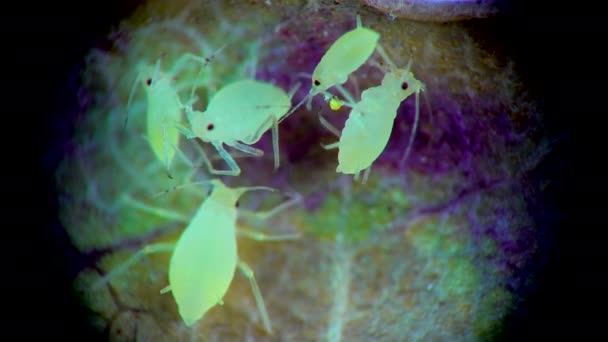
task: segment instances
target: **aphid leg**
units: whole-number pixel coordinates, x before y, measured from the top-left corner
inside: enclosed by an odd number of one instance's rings
[[[415,114],[414,123],[412,128],[412,132],[410,134],[408,145],[404,154],[399,163],[399,168],[403,168],[411,150],[415,136],[419,119],[419,91],[415,91]]]
[[[94,290],[99,288],[105,284],[117,275],[127,270],[127,269],[146,255],[153,253],[162,252],[169,252],[173,251],[174,247],[174,243],[159,243],[155,244],[147,245],[133,255],[120,265],[115,268],[107,274],[94,283],[91,288]]]
[[[360,88],[359,84],[358,79],[359,78],[355,77],[351,74],[349,77],[350,81],[352,82],[354,86],[355,94],[361,94]]]
[[[187,157],[183,151],[176,146],[175,145],[171,145],[175,152],[178,156],[186,165],[190,167],[191,171],[186,175],[185,179],[189,182],[196,173],[196,165]]]
[[[171,149],[170,143],[168,142],[167,135],[167,125],[163,123],[163,134],[162,132],[163,139],[164,161],[165,166],[168,178],[173,179],[173,176],[171,175],[170,168],[171,161],[169,156]]]
[[[185,223],[190,223],[191,218],[185,216],[181,214],[171,210],[163,208],[155,207],[146,204],[140,201],[134,199],[129,195],[125,194],[120,198],[121,202],[135,208],[148,213],[152,214],[161,218],[164,218],[169,220],[173,220]],[[156,197],[159,195],[157,194],[151,197]]]
[[[191,53],[184,53],[177,59],[172,67],[169,72],[170,75],[175,75],[181,71],[187,64],[189,62],[195,61],[203,65],[203,68],[210,62],[210,57],[205,58]]]
[[[290,234],[274,235],[270,235],[260,232],[253,230],[241,228],[237,228],[237,234],[258,241],[266,242],[267,241],[276,241],[295,240],[300,238],[302,234]]]
[[[289,200],[281,203],[269,210],[261,212],[254,212],[242,209],[239,209],[239,215],[257,219],[261,220],[265,220],[270,218],[274,216],[292,206],[298,203],[302,200],[302,196],[298,193],[294,193]],[[250,187],[248,188],[238,188],[238,189],[247,191],[256,190],[261,190],[276,191],[276,189],[265,187]]]
[[[246,73],[249,79],[255,79],[256,74],[257,70],[259,44],[260,43],[256,42],[251,46],[250,50],[251,60],[249,71]]]
[[[302,84],[299,82],[298,82],[289,90],[288,94],[288,98],[289,98],[291,102],[291,100],[296,92],[301,86]]]
[[[334,126],[328,121],[320,114],[319,115],[319,119],[322,125],[337,137],[340,138],[341,136],[341,132]]]
[[[201,155],[201,157],[209,172],[213,174],[220,175],[238,176],[241,171],[237,164],[227,152],[220,146],[224,153],[223,155],[221,151],[216,147],[216,149],[220,155],[220,157],[226,161],[230,167],[231,164],[225,159],[228,158],[234,163],[235,169],[225,170],[219,170],[214,168],[211,162],[206,153],[201,146],[194,142],[194,146]],[[224,154],[228,155],[225,158]]]
[[[389,56],[380,43],[378,43],[376,47],[376,51],[379,53],[382,58],[388,65],[390,70],[394,70],[398,68],[397,67],[396,65]]]
[[[252,187],[240,187],[231,189],[237,194],[238,198],[239,197],[246,192],[253,191],[261,190],[275,192],[273,191],[277,191],[277,189],[269,187],[263,186],[254,186]]]
[[[207,165],[210,172],[214,174],[221,175],[225,175],[236,176],[240,175],[241,171],[240,167],[237,164],[227,151],[223,148],[222,143],[218,143],[212,142],[212,144],[225,162],[229,165],[230,170],[217,170],[212,167],[211,162],[207,159],[208,163]]]
[[[268,122],[271,122],[272,134],[272,139],[274,159],[274,170],[276,171],[279,167],[280,160],[279,145],[279,139],[278,122],[277,118],[273,115],[269,116],[262,124],[259,130],[255,133],[255,137],[261,135],[261,130],[266,130],[266,126]],[[240,147],[234,146],[244,152],[249,152],[238,148]],[[251,146],[245,145],[248,148],[252,148]],[[263,156],[263,151],[260,150],[262,153]]]
[[[260,157],[264,155],[264,152],[260,149],[255,148],[251,146],[237,142],[235,142],[232,146],[241,151],[255,156]]]
[[[433,113],[430,100],[429,100],[427,92],[423,90],[422,92],[428,109],[429,117],[429,123],[432,128],[434,126]]]
[[[302,72],[300,72],[296,74],[296,77],[301,78],[305,78],[310,79],[312,78],[312,74],[310,73]]]
[[[124,123],[123,129],[126,129],[127,124],[130,112],[132,100],[134,95],[137,88],[140,84],[139,82],[140,82],[143,70],[140,70],[137,75],[135,81],[129,94],[127,105],[127,111]]]
[[[152,79],[152,83],[153,85],[158,78],[160,73],[160,69],[161,59],[159,58],[156,63],[155,66],[153,75]]]
[[[274,170],[276,171],[279,167],[280,160],[278,159],[280,158],[279,151],[279,138],[278,123],[276,118],[273,114],[272,119],[272,139],[273,143],[274,159]]]
[[[308,95],[307,95],[305,99],[307,100],[306,103],[306,109],[310,111],[312,107],[312,101],[313,97],[317,95],[319,93],[313,92],[312,87],[311,90]]]
[[[196,138],[197,136],[194,132],[180,124],[176,124],[176,128],[189,139]],[[193,121],[194,123],[194,117],[195,113],[192,109],[192,102],[190,102],[190,103],[184,106],[187,120],[190,124],[191,126]]]
[[[335,143],[323,145],[322,143],[321,145],[322,147],[327,150],[334,149],[339,147],[339,142],[335,142]]]
[[[209,187],[213,187],[214,185],[214,181],[212,180],[205,180],[203,181],[199,181],[191,182],[184,184],[172,187],[171,189],[165,190],[154,195],[153,197],[158,197],[164,194],[166,194],[172,191],[178,190],[182,188],[187,187],[194,185],[205,185]]]
[[[188,139],[192,139],[197,137],[196,134],[184,126],[178,123],[174,123],[174,127]]]
[[[216,51],[212,53],[210,57],[202,57],[195,55],[191,53],[186,53],[178,58],[171,71],[173,75],[174,75],[185,66],[185,63],[189,60],[193,60],[197,62],[202,64],[201,68],[197,74],[195,80],[200,80],[200,75],[204,69],[216,56],[220,52],[229,44],[226,43]],[[194,95],[194,93],[196,86],[196,81],[192,87],[190,95],[191,99]]]
[[[256,302],[259,311],[264,325],[265,330],[270,334],[272,334],[272,329],[270,321],[263,298],[252,269],[245,263],[239,259],[238,263],[238,267],[246,278],[249,280]]]
[[[365,184],[367,181],[369,177],[370,171],[371,173],[371,166],[372,168],[371,164],[366,170],[365,168],[363,175],[362,184]]]
[[[357,102],[351,94],[343,86],[338,84],[336,87],[344,97],[344,98],[348,101],[342,104],[352,107],[350,108],[354,108],[355,107]]]

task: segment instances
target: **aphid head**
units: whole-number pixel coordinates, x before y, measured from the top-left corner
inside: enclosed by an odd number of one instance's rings
[[[382,82],[385,87],[395,94],[398,98],[402,99],[406,98],[412,94],[420,91],[424,89],[424,84],[420,81],[415,78],[413,73],[410,71],[402,69],[397,69],[393,71],[386,74]]]
[[[324,75],[323,71],[321,67],[317,67],[314,71],[311,78],[311,85],[310,96],[314,96],[320,93],[324,92],[331,86],[331,82],[320,75]]]
[[[216,125],[210,117],[210,116],[205,114],[205,112],[195,111],[187,108],[187,111],[192,128],[192,130],[196,135],[205,142],[209,142],[218,141],[217,134]]]
[[[157,80],[160,76],[160,68],[155,65],[150,64],[141,62],[138,66],[138,79],[144,89],[149,89],[153,88]]]

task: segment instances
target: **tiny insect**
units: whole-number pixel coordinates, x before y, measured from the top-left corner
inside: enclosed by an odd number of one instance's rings
[[[223,146],[225,144],[246,153],[257,156],[263,156],[263,151],[248,145],[256,143],[267,130],[272,129],[272,136],[275,166],[275,171],[279,166],[278,123],[291,107],[291,100],[299,85],[298,83],[289,93],[270,83],[249,79],[244,79],[232,83],[219,90],[212,98],[204,112],[193,110],[191,105],[186,107],[186,112],[191,129],[182,126],[178,127],[187,138],[199,138],[212,144],[228,165],[231,170],[215,170],[209,162],[207,165],[211,173],[215,174],[236,176],[240,174],[240,168]]]
[[[142,86],[145,90],[147,103],[146,118],[146,137],[156,158],[162,162],[166,169],[167,174],[171,179],[170,166],[176,153],[175,148],[179,145],[180,137],[179,131],[175,129],[173,123],[181,120],[184,107],[178,93],[180,89],[173,79],[178,72],[185,67],[187,62],[192,61],[199,63],[204,67],[214,56],[205,58],[186,53],[177,60],[172,69],[167,72],[161,72],[160,67],[161,59],[157,60],[155,65],[143,62],[139,63],[137,67],[138,71],[134,84],[130,92],[127,104],[127,113],[124,124],[126,128],[133,98],[138,86]],[[201,80],[191,82],[195,85],[204,86],[205,82]],[[194,102],[196,98],[190,98],[189,103]]]
[[[306,97],[299,102],[286,116],[290,115],[306,101],[306,107],[310,111],[312,98],[319,94],[324,94],[326,100],[330,100],[331,94],[326,93],[328,89],[335,86],[340,86],[346,82],[350,74],[354,72],[362,66],[370,57],[377,48],[378,40],[381,38],[379,33],[362,25],[360,15],[356,16],[357,27],[354,29],[345,33],[333,43],[323,56],[313,71],[311,78],[311,87],[309,92]]]
[[[409,155],[419,120],[419,93],[425,89],[425,84],[416,79],[410,70],[411,60],[405,68],[397,68],[386,54],[381,54],[389,66],[389,71],[384,75],[381,85],[364,90],[361,95],[361,100],[356,103],[352,96],[344,89],[339,89],[348,101],[343,101],[333,96],[329,101],[329,105],[332,110],[338,110],[343,106],[352,107],[351,112],[341,132],[320,115],[319,117],[322,125],[339,138],[338,142],[323,146],[326,149],[339,148],[338,158],[339,164],[336,171],[347,174],[355,174],[355,179],[359,179],[359,173],[364,170],[363,183],[367,180],[373,163],[383,151],[390,137],[397,111],[402,101],[414,93],[415,97],[415,118],[408,145],[400,164],[402,164]]]
[[[266,331],[272,334],[272,326],[258,285],[255,279],[253,270],[238,257],[236,235],[241,234],[258,241],[272,241],[291,240],[299,238],[300,234],[266,235],[260,232],[237,228],[237,215],[248,214],[261,219],[266,219],[301,201],[301,196],[297,194],[287,201],[266,212],[249,212],[238,208],[238,200],[244,192],[257,190],[276,191],[276,189],[262,186],[250,187],[228,188],[220,179],[192,183],[204,183],[213,185],[212,191],[204,201],[175,244],[163,243],[148,245],[96,283],[93,288],[99,287],[147,254],[164,251],[172,251],[168,274],[169,286],[160,290],[160,294],[171,292],[176,302],[180,316],[186,326],[190,327],[198,321],[214,306],[221,305],[237,268],[248,278]],[[169,217],[165,209],[146,209],[164,217]],[[136,206],[146,206],[136,203]],[[130,202],[137,202],[130,198]]]

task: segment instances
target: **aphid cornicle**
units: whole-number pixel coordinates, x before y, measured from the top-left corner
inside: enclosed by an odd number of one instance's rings
[[[357,27],[354,29],[345,33],[336,40],[325,53],[313,71],[311,78],[311,87],[309,92],[285,117],[289,115],[307,101],[306,107],[310,110],[312,98],[319,94],[324,94],[326,100],[330,100],[331,94],[326,93],[328,89],[335,86],[340,86],[346,82],[350,74],[354,72],[362,66],[370,57],[376,49],[380,34],[373,30],[362,25],[360,15],[356,15]]]
[[[300,235],[292,234],[269,236],[259,232],[237,229],[237,216],[244,213],[242,209],[237,209],[239,197],[247,191],[262,190],[275,191],[275,189],[261,186],[251,187],[228,188],[220,179],[198,182],[213,185],[212,191],[199,208],[175,244],[160,243],[146,246],[141,250],[98,282],[95,287],[102,285],[147,254],[164,251],[172,251],[168,274],[169,286],[162,289],[161,293],[171,292],[176,302],[179,313],[186,326],[191,326],[201,319],[210,308],[222,303],[237,268],[248,278],[265,328],[271,334],[272,329],[269,317],[259,288],[252,269],[238,257],[236,237],[238,233],[260,241],[276,241],[296,239]],[[296,194],[289,200],[266,212],[248,214],[266,220],[301,200],[300,195]],[[167,217],[167,209],[152,209],[147,206],[138,204],[133,200],[128,200],[140,207],[145,207],[147,211],[154,212],[163,217]]]
[[[397,68],[385,53],[381,54],[389,65],[389,70],[383,78],[381,85],[364,90],[361,95],[361,100],[357,103],[345,89],[339,89],[348,100],[344,102],[334,98],[330,99],[330,108],[337,110],[344,105],[352,108],[341,134],[337,134],[338,130],[320,115],[321,124],[341,139],[336,143],[324,146],[325,149],[339,148],[337,173],[354,174],[357,179],[360,172],[365,170],[363,182],[367,180],[373,162],[380,156],[389,140],[396,115],[401,102],[415,92],[416,96],[415,119],[407,148],[402,159],[402,163],[409,154],[417,127],[419,116],[419,94],[425,87],[423,83],[415,78],[410,70],[411,59],[405,69]]]
[[[273,148],[276,170],[279,166],[278,123],[285,114],[291,107],[291,99],[297,87],[291,90],[289,94],[280,88],[268,82],[264,82],[251,79],[244,79],[232,83],[221,89],[213,96],[204,112],[193,110],[191,106],[186,106],[186,111],[191,128],[187,129],[181,126],[180,130],[189,138],[199,138],[212,144],[228,165],[231,170],[216,170],[207,162],[210,173],[235,176],[240,174],[240,168],[223,146],[225,144],[247,153],[258,156],[263,155],[263,151],[248,145],[255,144],[268,129],[272,129]]]

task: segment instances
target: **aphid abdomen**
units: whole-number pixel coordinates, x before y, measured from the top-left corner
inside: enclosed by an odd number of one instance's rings
[[[178,306],[179,312],[186,325],[190,326],[203,317],[207,311],[220,302],[227,291],[234,276],[238,258],[235,235],[236,211],[232,208],[226,208],[223,204],[212,201],[206,201],[183,233],[178,241],[170,262],[169,275],[169,281],[173,295]]]
[[[384,149],[389,139],[393,124],[392,120],[388,121],[381,117],[369,118],[363,116],[355,110],[353,110],[342,131],[339,148],[338,157],[339,164],[336,171],[347,174],[354,174],[367,168],[377,159]]]

